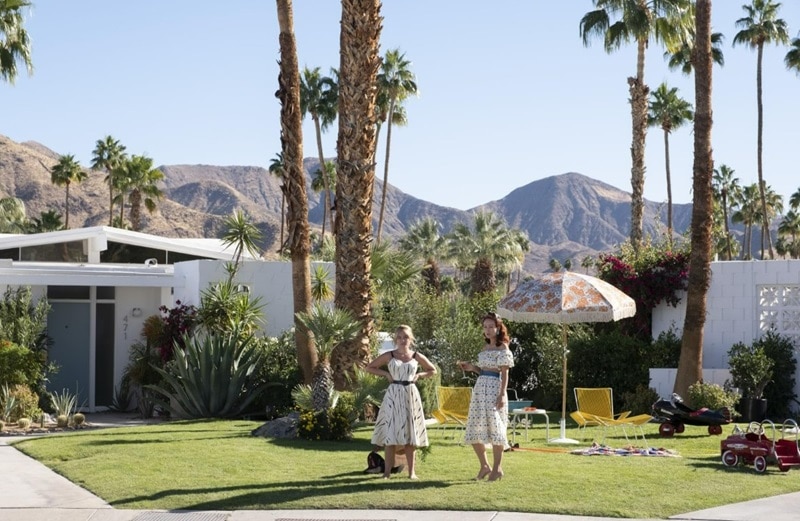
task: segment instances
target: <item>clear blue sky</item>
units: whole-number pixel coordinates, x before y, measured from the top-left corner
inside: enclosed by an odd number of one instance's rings
[[[539,179],[573,170],[629,192],[631,127],[626,78],[635,73],[635,47],[627,46],[609,56],[598,41],[584,48],[578,32],[579,19],[593,7],[589,0],[550,1],[384,0],[381,51],[399,47],[411,61],[422,94],[407,101],[408,126],[394,129],[389,182],[412,196],[463,210],[504,197],[512,190]],[[267,165],[279,150],[279,106],[274,94],[277,83],[278,38],[275,2],[260,0],[237,0],[225,3],[193,0],[82,1],[36,0],[26,24],[32,40],[34,76],[21,75],[14,86],[0,82],[0,133],[16,141],[35,140],[59,153],[71,153],[88,166],[95,141],[109,133],[126,145],[130,153],[147,154],[158,164]],[[725,67],[714,69],[714,159],[733,168],[742,185],[756,182],[756,53],[746,47],[731,47],[743,0],[718,0],[713,3],[712,27],[725,35]],[[787,200],[800,186],[796,146],[800,143],[800,77],[784,68],[785,48],[766,47],[763,84],[765,105],[764,172],[766,182]],[[338,67],[340,3],[334,0],[295,0],[295,24],[300,66]],[[690,126],[676,130],[670,140],[674,202],[691,202],[692,135]],[[662,130],[652,128],[648,134],[645,198],[666,201]],[[645,80],[653,89],[664,80],[693,104],[693,79],[667,69],[660,49],[652,46],[647,57]],[[794,38],[800,29],[800,1],[785,0],[780,12]],[[305,156],[317,156],[312,126],[305,124]],[[325,157],[335,156],[336,127],[324,137]],[[383,152],[379,153],[376,175],[382,176]]]

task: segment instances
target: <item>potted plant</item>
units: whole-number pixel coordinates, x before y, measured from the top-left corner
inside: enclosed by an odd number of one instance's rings
[[[749,346],[740,342],[733,345],[728,352],[728,360],[733,386],[739,389],[742,395],[739,405],[742,420],[748,422],[756,421],[760,422],[765,418],[767,402],[764,396],[764,389],[771,380],[773,372],[774,362],[766,353],[762,346],[754,345]]]

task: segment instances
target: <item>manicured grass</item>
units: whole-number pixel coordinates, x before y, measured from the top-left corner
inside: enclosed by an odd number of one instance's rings
[[[15,446],[119,508],[217,510],[262,509],[339,509],[492,510],[617,517],[661,518],[705,508],[800,490],[800,469],[782,473],[772,464],[762,476],[747,468],[725,468],[720,461],[719,444],[733,429],[727,425],[722,436],[709,436],[704,427],[687,427],[685,432],[672,438],[659,438],[655,424],[645,426],[649,446],[676,450],[681,458],[586,456],[568,454],[577,446],[546,445],[543,426],[537,424],[530,431],[531,441],[517,434],[522,450],[505,453],[505,479],[494,483],[471,481],[479,468],[472,449],[442,436],[440,431],[431,427],[432,451],[418,466],[419,481],[409,481],[405,472],[385,481],[377,475],[364,474],[372,427],[358,428],[353,441],[336,443],[268,439],[250,436],[250,431],[262,423],[246,421],[195,421],[89,431],[25,440]],[[616,448],[625,446],[625,437],[619,432],[608,435],[607,444]],[[581,440],[577,429],[567,429],[567,436]],[[558,436],[557,427],[551,429],[551,436]],[[588,446],[590,439],[577,447]]]

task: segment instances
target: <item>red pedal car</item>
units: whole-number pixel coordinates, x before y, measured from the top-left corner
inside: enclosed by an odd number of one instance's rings
[[[762,423],[751,422],[745,432],[735,432],[727,438],[721,441],[721,449],[722,461],[725,466],[731,467],[740,464],[752,464],[756,472],[763,473],[766,469],[769,461],[775,462],[781,472],[785,472],[796,466],[800,466],[800,447],[798,443],[798,424],[793,420],[786,420],[783,424],[781,431],[781,438],[777,440],[777,430],[773,422],[765,419]],[[765,425],[770,427],[772,438],[767,437],[764,431]],[[788,439],[787,436],[794,436],[794,439]]]

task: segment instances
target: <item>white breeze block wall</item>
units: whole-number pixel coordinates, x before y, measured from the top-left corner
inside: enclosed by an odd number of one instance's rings
[[[735,342],[750,344],[762,335],[759,314],[759,302],[761,291],[770,286],[797,286],[800,282],[800,260],[775,260],[771,261],[728,261],[711,263],[712,278],[707,297],[707,313],[704,332],[703,367],[711,369],[728,369],[727,352]],[[684,292],[677,307],[662,303],[653,310],[652,323],[653,338],[671,328],[680,336],[683,328],[686,305],[686,296]],[[782,331],[778,333],[797,335],[798,331]],[[791,324],[781,323],[778,328],[792,328]],[[800,394],[800,380],[795,386],[795,393]],[[799,346],[795,343],[796,352]]]

